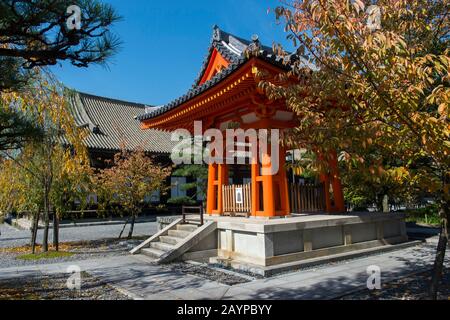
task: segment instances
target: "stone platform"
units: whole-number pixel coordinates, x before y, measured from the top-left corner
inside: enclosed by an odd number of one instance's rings
[[[236,268],[261,274],[265,274],[264,270],[275,272],[277,268],[282,269],[287,266],[322,258],[351,255],[357,252],[370,253],[379,249],[404,243],[408,241],[403,214],[370,213],[354,213],[346,215],[301,215],[272,220],[249,218],[206,216],[205,221],[214,221],[217,227],[215,231],[183,255],[184,260],[208,260],[213,263],[219,263]]]

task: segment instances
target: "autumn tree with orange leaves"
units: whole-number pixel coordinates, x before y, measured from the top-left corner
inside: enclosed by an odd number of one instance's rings
[[[142,150],[129,151],[125,150],[115,155],[112,166],[99,172],[95,177],[97,192],[103,205],[109,205],[113,203],[120,204],[121,208],[130,215],[131,221],[128,239],[132,239],[136,218],[141,214],[145,204],[146,198],[154,192],[158,191],[165,192],[166,188],[166,179],[170,174],[171,169],[162,167],[151,158]]]
[[[449,2],[445,0],[382,0],[378,1],[348,0],[296,0],[283,2],[275,11],[277,20],[285,25],[285,30],[302,59],[288,62],[294,66],[290,72],[280,75],[283,85],[278,85],[265,81],[260,86],[273,98],[284,98],[290,108],[296,112],[300,121],[299,126],[289,134],[286,142],[292,146],[309,149],[325,155],[337,149],[341,165],[380,178],[388,174],[385,162],[385,157],[394,158],[402,163],[401,168],[414,182],[414,187],[433,194],[440,207],[442,230],[436,257],[435,270],[429,297],[435,299],[437,295],[437,285],[441,279],[445,250],[448,242],[450,211],[449,193],[450,135],[449,117],[450,89]],[[280,46],[274,45],[279,54],[289,56]],[[324,163],[318,163],[317,167],[323,167]],[[376,153],[367,151],[376,148]]]

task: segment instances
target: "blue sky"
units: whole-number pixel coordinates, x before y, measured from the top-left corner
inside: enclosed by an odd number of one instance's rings
[[[217,24],[222,30],[250,39],[252,34],[258,34],[262,43],[271,46],[274,41],[286,44],[283,26],[277,25],[273,11],[268,14],[268,8],[274,8],[279,4],[279,0],[193,0],[189,1],[175,0],[103,0],[112,5],[123,18],[113,29],[123,43],[119,53],[112,58],[107,69],[100,66],[92,66],[86,69],[79,69],[66,63],[52,68],[55,74],[69,87],[80,91],[108,97],[155,105],[164,104],[182,95],[190,88],[200,69],[211,39],[213,25]]]

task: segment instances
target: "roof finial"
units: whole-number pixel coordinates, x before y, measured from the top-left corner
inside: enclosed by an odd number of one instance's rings
[[[258,35],[255,34],[251,36],[252,41],[247,47],[244,52],[247,57],[254,56],[258,56],[260,52],[261,46]]]
[[[216,41],[220,41],[221,37],[220,39],[220,28],[216,25],[214,25],[213,28],[213,40]]]

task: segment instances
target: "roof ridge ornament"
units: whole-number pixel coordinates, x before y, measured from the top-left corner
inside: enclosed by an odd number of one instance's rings
[[[252,43],[249,44],[243,54],[248,58],[252,56],[256,56],[255,57],[260,55],[261,48],[261,44],[259,40],[259,36],[257,34],[253,34],[251,38],[252,39]]]
[[[213,28],[213,40],[216,41],[220,41],[221,39],[221,33],[220,35],[221,31],[220,28],[216,25],[214,25]]]

